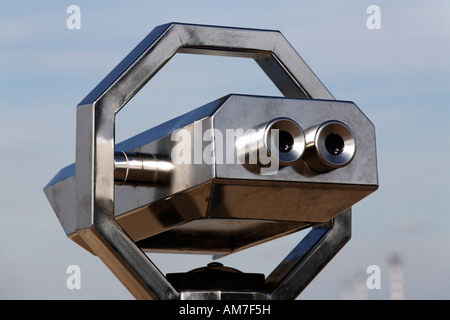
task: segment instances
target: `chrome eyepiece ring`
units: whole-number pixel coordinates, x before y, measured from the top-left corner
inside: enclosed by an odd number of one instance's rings
[[[267,124],[264,133],[264,143],[267,148],[268,155],[279,161],[280,165],[285,166],[291,165],[300,159],[305,149],[305,136],[301,127],[293,120],[286,118],[276,118]]]
[[[303,157],[307,165],[312,169],[321,172],[325,172],[334,169],[343,167],[349,164],[355,156],[356,148],[355,138],[350,128],[342,122],[333,120],[322,123],[321,125],[320,125],[307,130],[306,137],[306,151],[304,157]]]

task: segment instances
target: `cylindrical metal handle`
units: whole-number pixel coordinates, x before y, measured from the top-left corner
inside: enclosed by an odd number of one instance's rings
[[[143,154],[141,153],[120,151],[115,153],[114,160],[115,166],[114,175],[115,185],[131,185],[135,186],[140,185],[148,186],[166,184],[170,183],[170,179],[173,168],[173,164],[169,161],[167,157],[151,154]]]

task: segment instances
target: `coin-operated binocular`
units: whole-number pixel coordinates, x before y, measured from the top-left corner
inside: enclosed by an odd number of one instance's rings
[[[351,237],[351,206],[378,189],[375,134],[374,126],[353,102],[336,101],[279,31],[262,30],[170,23],[155,28],[77,107],[76,162],[60,171],[49,183],[44,190],[67,235],[78,244],[100,258],[137,299],[295,299]],[[271,97],[230,94],[117,144],[114,137],[116,113],[177,53],[235,56],[253,58],[286,97]],[[247,273],[215,263],[184,273],[163,274],[144,252],[192,253],[226,255],[307,228],[311,230],[270,275]]]

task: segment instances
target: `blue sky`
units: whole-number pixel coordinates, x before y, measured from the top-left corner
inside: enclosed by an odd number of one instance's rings
[[[299,297],[305,299],[341,299],[343,286],[360,276],[367,277],[366,267],[375,264],[381,267],[381,289],[368,292],[369,299],[389,299],[388,260],[391,254],[399,254],[404,261],[405,297],[411,299],[450,299],[449,203],[450,177],[450,130],[450,93],[450,3],[442,1],[258,1],[166,1],[153,4],[147,1],[18,1],[0,3],[0,146],[1,150],[0,215],[0,299],[132,299],[131,295],[98,259],[82,249],[66,237],[42,190],[61,168],[74,162],[76,106],[154,27],[171,21],[280,30],[334,96],[338,99],[354,101],[376,126],[380,189],[353,207],[352,239]],[[176,55],[117,116],[117,141],[121,140],[231,92],[270,95],[281,94],[253,61],[244,59],[183,55]],[[223,258],[221,262],[244,271],[268,273],[299,240],[302,235],[294,235]],[[150,257],[165,272],[187,271],[210,262],[210,256],[156,255]],[[81,10],[81,30],[69,30],[66,26],[67,6],[77,4]],[[66,268],[73,263],[81,267],[81,290],[68,290]],[[381,8],[381,30],[368,30],[366,8],[374,3]]]

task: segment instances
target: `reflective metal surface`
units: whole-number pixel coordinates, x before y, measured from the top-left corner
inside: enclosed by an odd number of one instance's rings
[[[267,297],[277,299],[291,299],[303,289],[307,279],[311,279],[348,239],[350,231],[348,208],[378,188],[374,127],[354,103],[336,101],[282,35],[277,31],[169,23],[155,28],[77,107],[76,163],[60,171],[44,190],[67,235],[89,251],[97,255],[138,299],[177,299],[193,297],[199,294],[179,292],[146,256],[144,250],[170,252],[191,252],[223,255],[312,226],[319,226],[310,232],[313,242],[303,241],[266,280]],[[114,137],[116,113],[177,53],[186,53],[234,56],[254,59],[287,98],[229,95],[118,144]],[[353,159],[346,166],[323,173],[312,170],[301,158],[304,141],[300,128],[310,128],[328,121],[342,122],[350,128],[358,147]],[[247,161],[248,143],[245,132],[265,124],[276,124],[291,135],[273,141],[285,141],[285,153],[267,167]],[[293,121],[288,125],[276,119]],[[278,149],[267,147],[271,154]],[[343,211],[344,219],[336,218]]]

